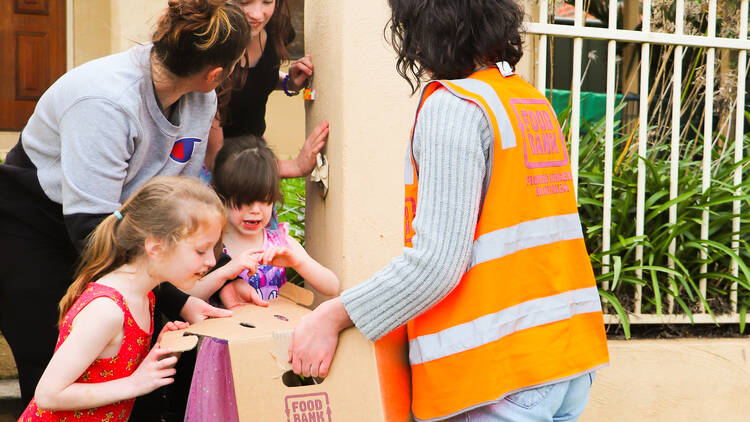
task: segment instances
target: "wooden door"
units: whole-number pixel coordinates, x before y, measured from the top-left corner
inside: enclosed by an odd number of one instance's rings
[[[38,99],[47,88],[66,71],[66,46],[65,37],[66,25],[65,12],[66,0],[0,0],[0,130],[21,130],[31,115]]]

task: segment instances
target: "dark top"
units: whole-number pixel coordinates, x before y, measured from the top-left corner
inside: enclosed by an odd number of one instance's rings
[[[269,33],[265,48],[255,67],[235,70],[247,72],[245,84],[241,88],[232,91],[228,107],[227,121],[223,128],[224,137],[230,137],[251,134],[262,137],[266,128],[265,115],[268,98],[278,84],[279,78],[280,59],[276,51]]]
[[[235,72],[243,71],[247,73],[244,85],[232,91],[229,103],[226,108],[226,122],[223,126],[224,137],[231,137],[251,134],[262,137],[266,128],[265,115],[268,98],[278,85],[280,64],[281,60],[276,50],[271,29],[267,26],[267,39],[265,47],[259,60],[255,66],[251,68],[235,69]],[[294,28],[290,28],[286,45],[290,44],[294,39],[296,35]]]

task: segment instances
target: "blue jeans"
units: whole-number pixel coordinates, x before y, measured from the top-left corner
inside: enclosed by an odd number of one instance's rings
[[[595,374],[595,372],[584,374],[569,380],[519,392],[510,395],[496,403],[484,406],[461,414],[448,419],[449,422],[488,422],[492,421],[509,422],[559,422],[576,421],[583,411],[588,401],[589,393]]]

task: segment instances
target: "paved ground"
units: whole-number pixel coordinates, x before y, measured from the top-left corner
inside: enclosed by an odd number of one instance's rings
[[[20,398],[20,390],[16,379],[2,379],[0,382],[0,422],[15,422],[24,408]]]
[[[0,380],[5,379],[13,378],[17,378],[17,371],[10,347],[9,346],[3,336],[0,333]]]
[[[13,422],[17,420],[24,407],[20,399],[20,391],[16,377],[17,373],[10,349],[4,338],[0,334],[0,422]]]

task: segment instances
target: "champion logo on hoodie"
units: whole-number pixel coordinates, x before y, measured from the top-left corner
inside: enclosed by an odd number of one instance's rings
[[[180,163],[184,163],[190,160],[193,152],[195,143],[201,142],[201,140],[197,138],[182,138],[175,142],[172,149],[170,154],[170,158]]]

